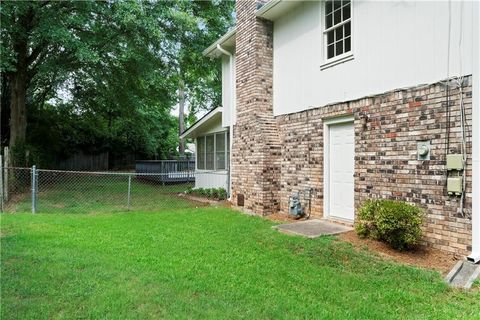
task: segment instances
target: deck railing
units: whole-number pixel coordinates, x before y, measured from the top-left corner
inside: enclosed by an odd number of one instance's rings
[[[141,160],[136,162],[135,169],[136,173],[158,173],[162,175],[158,176],[145,176],[149,179],[161,179],[161,182],[190,182],[195,181],[195,160]]]

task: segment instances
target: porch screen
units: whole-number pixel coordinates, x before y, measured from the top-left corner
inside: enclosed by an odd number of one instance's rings
[[[215,144],[214,143],[214,135],[210,135],[206,136],[206,170],[215,170],[214,161]]]
[[[203,136],[198,138],[197,139],[197,169],[202,170],[206,169],[205,168],[205,137]]]
[[[216,140],[216,152],[215,150],[216,158],[216,169],[219,170],[224,170],[225,168],[225,160],[226,162],[225,155],[226,148],[225,141],[225,133],[223,132],[221,133],[217,133],[215,138]]]

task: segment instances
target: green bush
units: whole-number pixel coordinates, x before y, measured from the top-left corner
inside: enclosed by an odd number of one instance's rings
[[[211,189],[210,190],[210,197],[214,199],[218,199],[218,189],[214,188],[213,188]]]
[[[422,235],[421,227],[423,215],[421,210],[417,207],[405,202],[389,200],[366,200],[358,212],[355,228],[357,233],[361,237],[366,237],[388,243],[390,246],[398,250],[403,250],[410,249],[417,245]]]
[[[218,191],[218,199],[221,200],[226,200],[228,195],[227,196],[227,191],[223,188],[219,188]]]
[[[227,199],[227,193],[225,189],[223,188],[195,188],[197,189],[187,190],[188,195],[189,194],[194,194],[198,196],[206,197],[212,199],[219,200],[223,200]]]

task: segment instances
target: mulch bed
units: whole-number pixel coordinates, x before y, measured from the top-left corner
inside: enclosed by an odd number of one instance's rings
[[[202,206],[212,205],[226,207],[230,207],[231,205],[229,201],[225,200],[218,200],[210,199],[205,197],[201,197],[190,195],[183,193],[179,193],[178,196],[182,198],[185,198],[189,200],[204,205]]]
[[[358,237],[354,230],[338,235],[338,239],[351,243],[358,249],[367,248],[372,251],[377,253],[382,256],[397,262],[438,271],[445,275],[447,274],[461,257],[436,249],[424,246],[419,246],[415,251],[402,252],[392,249],[386,244],[378,241],[367,239],[362,239]]]
[[[297,219],[289,215],[281,213],[274,213],[276,214],[271,214],[267,216],[264,216],[264,218],[275,222],[291,222],[304,221],[308,219],[303,218]]]
[[[445,276],[462,257],[433,248],[424,246],[420,246],[412,251],[398,251],[390,247],[385,243],[373,240],[359,238],[354,230],[335,236],[340,240],[348,242],[352,244],[358,249],[367,249],[378,254],[384,258],[393,260],[397,262],[426,269],[430,269],[438,271]],[[264,216],[264,218],[275,222],[284,223],[307,220],[303,218],[297,219],[285,214],[278,213]]]

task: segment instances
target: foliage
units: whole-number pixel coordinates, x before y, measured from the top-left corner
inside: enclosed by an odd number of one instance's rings
[[[188,101],[191,108],[207,108],[218,103],[220,95],[220,64],[201,55],[202,50],[231,26],[234,3],[213,1],[44,1],[2,2],[0,9],[2,22],[1,29],[2,117],[2,143],[6,143],[13,133],[22,136],[15,127],[5,130],[8,125],[8,113],[21,107],[11,101],[18,101],[10,95],[11,83],[25,72],[27,128],[24,149],[34,150],[41,156],[52,155],[66,156],[79,150],[95,152],[108,151],[112,154],[139,153],[148,158],[167,158],[175,155],[178,142],[178,121],[169,113],[177,101],[176,91],[180,77],[185,81]]]
[[[56,318],[125,319],[332,319],[478,319],[480,307],[480,290],[469,292],[449,289],[439,273],[385,261],[378,256],[329,237],[307,239],[281,234],[271,228],[274,224],[261,218],[248,216],[226,208],[205,207],[182,210],[166,210],[155,213],[101,213],[85,215],[53,214],[2,214],[0,218],[2,227],[1,249],[2,301],[0,319],[51,319]]]
[[[422,236],[422,232],[421,228],[423,215],[421,210],[415,206],[404,202],[389,200],[367,200],[362,206],[359,211],[355,227],[358,235],[362,237],[367,237],[386,242],[394,248],[400,250],[410,249],[417,245]]]
[[[226,190],[224,189],[226,188],[190,188],[186,190],[187,195],[188,194],[192,194],[197,196],[206,197],[211,199],[220,200],[226,200],[228,195]]]

